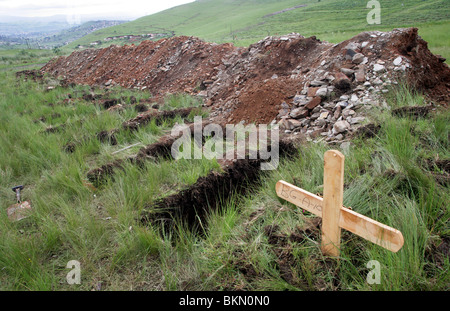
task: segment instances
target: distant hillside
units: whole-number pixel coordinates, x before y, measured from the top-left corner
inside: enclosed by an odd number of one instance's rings
[[[9,35],[0,35],[0,48],[20,48],[49,49],[66,45],[87,35],[95,31],[105,28],[122,24],[127,21],[109,20],[100,20],[98,21],[89,21],[77,26],[66,29],[68,24],[54,21],[49,24],[42,23],[42,28],[37,28],[32,32],[16,32],[15,34],[11,34],[19,22],[7,24],[6,28],[11,30],[2,29],[4,33],[9,33]],[[26,24],[28,20],[24,20],[25,24],[23,29],[32,29],[33,25],[38,25],[35,23]]]
[[[101,21],[92,21],[84,23],[78,26],[67,29],[53,35],[44,37],[43,39],[38,40],[41,46],[46,48],[66,45],[91,33],[97,31],[101,29],[118,25],[125,23],[124,21],[99,20]]]
[[[61,15],[44,18],[18,17],[0,16],[0,36],[17,37],[25,37],[31,38],[42,35],[44,33],[52,33],[61,31],[69,28],[73,26],[67,22],[66,17]]]
[[[106,42],[104,38],[127,35],[137,35],[151,33],[161,33],[179,35],[192,35],[206,40],[220,43],[225,42],[232,42],[238,45],[247,45],[269,35],[280,35],[296,32],[306,36],[315,35],[322,39],[333,41],[340,41],[362,31],[373,30],[389,30],[393,28],[413,26],[426,23],[450,23],[450,0],[411,0],[407,1],[389,0],[381,0],[382,18],[381,25],[368,25],[366,17],[369,11],[366,0],[197,0],[197,1],[170,9],[117,26],[99,30],[73,43],[69,47],[74,48],[78,45],[88,45],[94,41]],[[132,43],[125,39],[118,43]]]

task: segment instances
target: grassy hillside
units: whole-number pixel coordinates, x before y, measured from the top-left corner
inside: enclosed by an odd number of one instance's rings
[[[97,21],[92,21],[84,23],[78,26],[63,30],[61,32],[38,39],[38,40],[42,46],[47,47],[63,46],[70,42],[74,41],[94,31],[115,25],[120,24],[125,22],[123,21],[113,21],[99,20]]]
[[[343,232],[341,257],[339,261],[322,256],[317,218],[278,198],[275,193],[275,183],[281,179],[315,193],[323,192],[323,153],[331,147],[323,143],[305,143],[295,156],[283,159],[278,169],[263,175],[261,184],[251,186],[252,191],[246,195],[233,197],[209,216],[200,236],[181,226],[171,233],[161,234],[158,226],[140,223],[140,215],[146,205],[187,187],[212,170],[221,170],[215,160],[149,160],[140,166],[129,163],[97,189],[89,184],[86,177],[89,170],[105,163],[132,155],[143,145],[155,142],[177,122],[183,122],[182,118],[169,119],[160,124],[152,122],[135,132],[119,132],[116,145],[98,141],[94,133],[119,127],[123,121],[136,116],[137,112],[129,106],[122,111],[107,111],[83,98],[82,94],[105,94],[101,89],[92,90],[87,86],[59,87],[46,92],[47,83],[16,81],[13,72],[0,72],[0,179],[0,251],[0,290],[294,290],[448,290],[450,265],[448,255],[450,214],[447,169],[438,163],[449,160],[449,110],[439,111],[426,118],[412,119],[392,116],[389,111],[374,106],[370,116],[371,120],[381,125],[380,133],[369,139],[356,139],[345,147],[335,146],[346,155],[344,204],[359,212],[400,230],[405,238],[404,248],[394,254],[347,232]],[[10,187],[23,183],[22,200],[31,200],[33,209],[31,216],[16,223],[8,219],[5,209],[16,201]],[[386,99],[392,107],[425,104],[423,98],[402,86]],[[133,95],[138,102],[149,100],[149,93],[117,88],[109,91],[109,98],[123,98],[126,105]],[[70,271],[66,266],[73,259],[81,263],[81,284],[69,285],[65,278]],[[377,260],[382,268],[380,284],[368,284],[367,262]],[[167,109],[183,106],[198,105],[197,101],[184,96],[166,98]],[[70,140],[80,143],[73,153],[66,152],[64,147]],[[45,131],[50,126],[61,126],[58,131]],[[131,150],[119,150],[137,143]]]
[[[41,67],[46,63],[56,56],[55,52],[50,50],[33,50],[23,49],[19,50],[17,49],[1,50],[0,48],[0,71],[15,70],[19,70],[32,69],[40,66]]]
[[[142,146],[154,143],[184,119],[179,116],[158,123],[154,120],[133,131],[117,131],[116,144],[100,140],[97,133],[114,130],[140,113],[132,103],[153,106],[156,100],[146,91],[113,87],[105,89],[81,85],[56,86],[55,79],[44,77],[43,83],[15,78],[15,70],[38,66],[55,55],[54,51],[0,51],[0,290],[94,291],[131,290],[190,290],[319,291],[328,290],[351,291],[448,291],[450,275],[449,247],[450,243],[449,141],[450,113],[447,107],[438,107],[427,116],[414,118],[393,115],[390,110],[374,105],[367,113],[367,121],[380,126],[377,134],[354,138],[351,142],[330,146],[323,141],[305,142],[293,155],[282,159],[277,170],[264,172],[259,183],[252,183],[246,195],[233,195],[208,216],[198,234],[178,223],[174,231],[163,231],[161,227],[141,221],[143,210],[156,201],[191,186],[208,173],[222,171],[216,160],[174,160],[170,158],[150,159],[141,165],[129,161],[97,187],[88,181],[88,172],[105,164],[135,155]],[[174,31],[176,35],[187,34],[218,42],[232,41],[243,46],[265,36],[295,32],[335,41],[340,41],[363,30],[420,25],[421,33],[435,50],[449,58],[450,38],[449,1],[408,1],[403,8],[399,1],[383,1],[382,26],[367,26],[365,1],[257,1],[205,0],[182,6],[129,23],[99,31],[75,43],[90,42],[109,36]],[[398,253],[393,253],[343,230],[340,261],[324,256],[320,249],[320,225],[314,216],[277,197],[274,187],[277,181],[284,180],[316,194],[323,194],[323,154],[331,148],[340,150],[345,156],[344,206],[400,230],[406,242]],[[427,105],[424,98],[400,82],[385,95],[390,108]],[[11,187],[23,183],[22,200],[30,200],[33,208],[28,218],[15,222],[8,218],[6,209],[16,201]],[[172,110],[182,107],[198,107],[202,102],[183,93],[163,98],[164,109]],[[69,285],[67,263],[74,259],[81,264],[81,283]],[[121,110],[108,110],[85,95],[116,99],[124,106]],[[380,262],[381,276],[379,284],[369,284],[367,263],[374,260]],[[309,6],[269,16],[265,16],[303,3]],[[207,112],[196,109],[186,118],[191,122],[196,114],[206,116]],[[72,152],[66,147],[71,143],[77,144]],[[169,306],[179,301],[164,301]]]
[[[420,34],[428,41],[432,41],[431,48],[437,48],[439,53],[450,56],[442,46],[448,46],[450,42],[447,35],[450,25],[450,2],[443,0],[424,1],[420,0],[401,1],[389,0],[381,1],[381,25],[368,25],[366,18],[369,11],[366,0],[302,0],[283,0],[279,1],[261,0],[201,0],[174,8],[127,23],[95,32],[77,41],[68,47],[73,48],[78,44],[84,45],[111,36],[157,32],[173,32],[177,35],[190,35],[199,37],[206,40],[220,43],[229,42],[242,46],[251,44],[268,35],[281,35],[293,32],[297,32],[306,36],[316,35],[320,39],[332,42],[342,41],[362,31],[373,30],[391,30],[398,27],[416,26],[425,30]],[[301,5],[306,6],[286,11],[278,14],[273,14],[283,10]],[[437,37],[437,33],[444,33]],[[448,30],[441,32],[437,30]]]

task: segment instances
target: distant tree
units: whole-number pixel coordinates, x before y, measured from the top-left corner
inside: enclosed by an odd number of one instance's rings
[[[62,52],[60,48],[61,47],[56,46],[54,48],[53,46],[53,50],[52,48],[54,54],[57,55],[61,55],[61,51]]]

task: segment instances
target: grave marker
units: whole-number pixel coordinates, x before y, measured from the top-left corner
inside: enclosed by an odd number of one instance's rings
[[[339,257],[340,243],[340,230],[342,228],[393,252],[397,252],[402,248],[404,241],[402,233],[397,230],[351,210],[343,206],[344,164],[345,157],[339,151],[333,150],[325,152],[324,163],[324,197],[322,198],[307,191],[283,181],[279,181],[276,185],[276,192],[279,197],[322,218],[322,236],[321,247],[323,254],[331,256]]]

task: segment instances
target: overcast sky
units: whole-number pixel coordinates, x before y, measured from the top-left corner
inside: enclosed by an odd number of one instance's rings
[[[45,0],[0,0],[0,16],[41,17],[59,15],[66,15],[69,22],[73,23],[77,21],[81,15],[109,16],[126,17],[130,19],[152,14],[169,8],[194,1],[195,0],[149,0],[145,1],[139,0]]]

